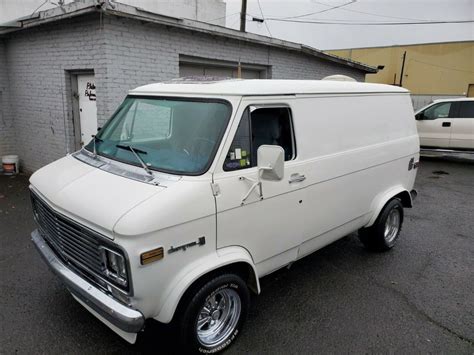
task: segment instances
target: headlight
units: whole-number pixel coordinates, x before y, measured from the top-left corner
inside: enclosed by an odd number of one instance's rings
[[[124,256],[117,252],[104,247],[101,247],[102,256],[105,268],[104,271],[106,277],[111,281],[119,286],[124,287],[128,286],[127,264]]]

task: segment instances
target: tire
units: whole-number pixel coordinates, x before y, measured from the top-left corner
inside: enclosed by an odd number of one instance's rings
[[[178,335],[182,350],[186,353],[217,353],[229,347],[241,331],[247,317],[250,301],[250,294],[246,283],[238,276],[234,274],[224,274],[213,278],[200,287],[183,307],[181,314],[177,320]]]
[[[373,251],[386,251],[394,247],[399,237],[402,228],[403,220],[403,206],[401,202],[398,198],[394,198],[385,205],[374,224],[370,227],[359,230],[359,238],[366,248]]]

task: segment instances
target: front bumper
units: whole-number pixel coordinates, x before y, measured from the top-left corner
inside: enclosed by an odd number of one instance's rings
[[[57,257],[41,235],[37,229],[31,235],[33,243],[38,250],[40,254],[51,269],[65,284],[69,290],[74,295],[105,319],[112,324],[125,332],[132,333],[137,333],[144,327],[145,319],[141,312],[130,308],[115,300],[81,277],[72,271]]]

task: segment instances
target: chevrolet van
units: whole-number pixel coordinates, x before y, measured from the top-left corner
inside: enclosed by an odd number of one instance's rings
[[[39,228],[32,233],[32,239],[41,256],[63,282],[77,301],[127,341],[134,344],[147,319],[169,324],[183,349],[189,352],[213,353],[226,349],[241,332],[249,307],[251,293],[260,294],[259,279],[355,231],[367,248],[382,251],[392,248],[400,238],[405,208],[412,208],[413,189],[419,158],[419,140],[409,92],[400,87],[353,82],[272,80],[233,80],[198,82],[184,80],[147,85],[131,91],[114,114],[84,148],[44,167],[32,175],[30,186],[34,215]]]

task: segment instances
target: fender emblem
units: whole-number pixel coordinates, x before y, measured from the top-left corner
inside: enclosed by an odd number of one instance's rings
[[[186,251],[187,248],[192,247],[197,245],[200,246],[207,244],[206,243],[204,235],[203,237],[201,237],[196,241],[191,242],[175,247],[171,246],[169,250],[168,249],[168,253],[172,253],[176,252],[180,250]]]

